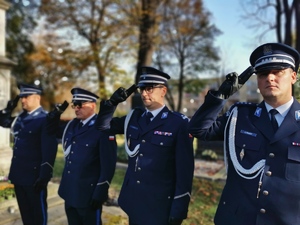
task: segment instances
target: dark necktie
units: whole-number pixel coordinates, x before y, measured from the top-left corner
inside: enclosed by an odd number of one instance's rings
[[[151,120],[151,119],[153,116],[154,115],[150,112],[147,112],[146,115],[146,123],[149,124]]]
[[[79,131],[83,126],[83,123],[81,121],[78,126]]]
[[[274,132],[276,132],[278,128],[278,124],[276,119],[275,116],[278,112],[276,109],[272,109],[268,112],[271,114],[271,122]]]

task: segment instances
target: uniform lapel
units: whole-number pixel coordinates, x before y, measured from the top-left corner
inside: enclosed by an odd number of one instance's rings
[[[40,107],[33,112],[34,113],[28,114],[27,112],[27,114],[23,119],[24,122],[27,121],[31,120],[38,116],[41,112],[42,111],[42,107]]]
[[[261,108],[261,112],[262,113],[258,114],[257,113],[252,117],[254,126],[268,139],[270,140],[274,135],[274,133],[268,113],[265,107],[265,106],[264,102],[261,102],[256,109],[256,113],[259,108],[260,110]]]
[[[153,130],[157,127],[164,123],[164,120],[167,119],[169,112],[170,112],[168,108],[165,106],[157,116],[147,125],[146,122],[145,113],[142,114],[143,119],[140,119],[140,125],[142,128],[142,135],[148,132]]]
[[[295,99],[290,109],[279,128],[278,129],[275,135],[271,141],[274,142],[275,142],[288,136],[295,132],[299,131],[300,127],[300,118],[297,117],[296,114],[300,109],[300,105]]]
[[[87,129],[88,131],[90,127],[94,125],[96,119],[96,115],[90,119],[81,129],[78,129],[78,126],[80,122],[80,120],[78,120],[78,123],[76,125],[76,131],[74,135],[79,135],[87,131]]]

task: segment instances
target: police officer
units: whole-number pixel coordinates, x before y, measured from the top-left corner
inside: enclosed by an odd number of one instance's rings
[[[102,204],[108,199],[108,191],[110,183],[114,174],[116,162],[116,152],[117,148],[115,136],[110,134],[106,131],[98,131],[94,125],[97,117],[95,113],[96,107],[96,102],[99,97],[91,92],[81,88],[73,88],[71,92],[73,96],[72,100],[72,104],[76,117],[60,129],[64,130],[61,136],[65,159],[65,164],[58,192],[59,196],[63,198],[65,202],[65,210],[69,225],[101,225]],[[53,128],[55,127],[55,123],[59,122],[57,119],[64,110],[54,110],[49,113],[48,124],[49,132],[53,132]],[[58,129],[57,134],[60,135],[61,133]]]
[[[182,114],[176,112],[170,111],[164,102],[165,96],[168,89],[167,82],[170,77],[168,74],[151,67],[142,67],[138,87],[145,107],[133,109],[127,116],[119,118],[113,118],[110,124],[110,130],[115,133],[124,134],[125,138],[125,149],[128,155],[128,166],[118,201],[119,205],[128,215],[130,225],[166,225],[170,224],[179,225],[187,216],[188,208],[191,192],[194,167],[194,160],[192,143],[193,139],[189,135],[187,130],[188,124],[188,118]],[[104,115],[107,111],[107,104],[102,104],[100,112]]]
[[[9,179],[14,185],[15,192],[22,219],[24,225],[36,225],[47,224],[47,185],[52,176],[53,167],[57,150],[57,142],[54,135],[48,135],[45,128],[47,112],[44,111],[40,104],[42,89],[33,85],[21,84],[17,87],[21,90],[19,96],[14,100],[9,102],[6,109],[0,111],[0,125],[7,128],[11,128],[14,137],[13,154],[9,175]],[[20,97],[23,111],[18,117],[12,117],[11,114],[16,105]]]
[[[201,140],[224,140],[226,160],[228,166],[227,179],[214,220],[216,225],[288,225],[300,223],[299,209],[300,201],[300,145],[299,141],[300,133],[300,105],[296,99],[292,97],[292,85],[296,83],[299,64],[299,53],[294,49],[284,44],[276,43],[267,43],[255,48],[250,57],[250,63],[254,67],[257,78],[258,88],[263,98],[262,102],[258,104],[246,103],[237,103],[226,113],[218,118],[218,115],[225,103],[226,99],[242,86],[245,81],[251,76],[251,71],[247,74],[242,74],[238,78],[236,72],[228,75],[218,91],[209,91],[202,106],[198,110],[190,121],[190,133]]]

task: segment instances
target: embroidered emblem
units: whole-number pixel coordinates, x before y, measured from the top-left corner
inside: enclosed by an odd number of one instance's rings
[[[162,113],[161,119],[166,119],[168,116],[168,112],[163,112],[165,113]]]
[[[32,115],[35,116],[36,116],[40,113],[38,112],[36,112]]]
[[[298,122],[300,119],[300,110],[296,110],[298,111],[295,111],[295,118]]]
[[[90,121],[89,126],[92,126],[95,122],[95,120],[91,120],[93,121]]]
[[[254,114],[255,116],[260,117],[261,115],[262,108],[258,108],[260,107],[256,108],[256,110]]]

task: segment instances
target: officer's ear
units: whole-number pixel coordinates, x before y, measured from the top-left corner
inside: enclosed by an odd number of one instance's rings
[[[161,88],[163,92],[162,95],[163,98],[166,94],[167,92],[167,87],[165,86],[162,88]]]

